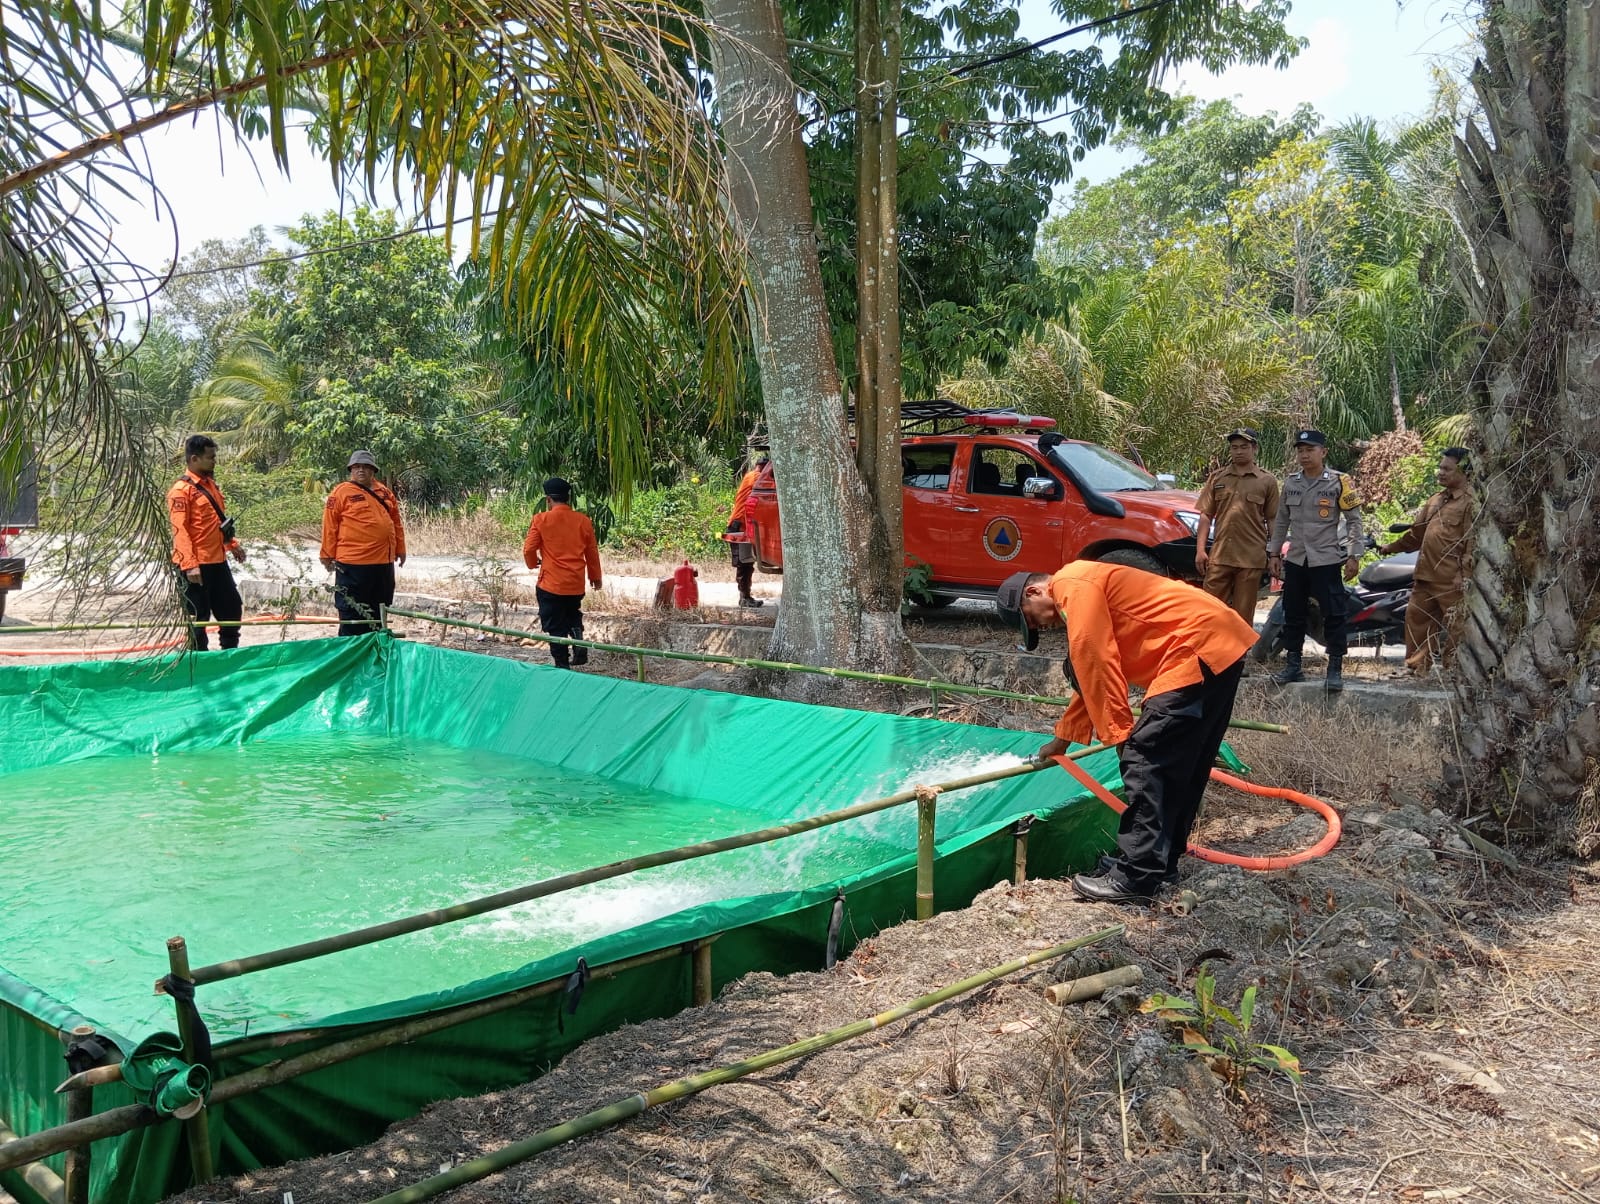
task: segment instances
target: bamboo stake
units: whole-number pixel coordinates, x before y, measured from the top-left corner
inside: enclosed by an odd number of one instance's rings
[[[934,913],[934,875],[936,812],[938,789],[933,787],[917,787],[916,792],[918,818],[916,886],[915,910],[917,920],[930,919]]]
[[[200,967],[193,971],[194,982],[202,985],[354,948],[463,919],[642,870],[770,842],[885,810],[916,799],[916,788],[813,817],[745,833],[640,856],[555,877],[485,897],[289,947]],[[1054,761],[1027,761],[1020,765],[955,779],[932,787],[941,792],[956,791],[1053,768]],[[1069,758],[1080,759],[1108,749],[1106,745],[1095,745],[1067,754]]]
[[[1025,882],[1027,877],[1027,853],[1030,830],[1037,818],[1031,814],[1020,817],[1013,827],[1014,849],[1013,884],[1019,886]]]
[[[1027,694],[993,688],[932,681],[854,670],[736,657],[723,654],[682,652],[552,636],[391,607],[389,614],[510,637],[645,657],[727,665],[768,671],[805,673],[927,690],[1063,707],[1071,703],[1071,698]],[[1286,725],[1249,720],[1231,720],[1229,726],[1236,729],[1286,734],[1290,729]]]
[[[1052,1004],[1063,1005],[1098,998],[1109,990],[1121,987],[1139,985],[1142,981],[1142,969],[1136,965],[1128,965],[1047,987],[1045,994]]]
[[[41,1162],[35,1160],[22,1164],[21,1178],[28,1187],[48,1204],[66,1204],[66,1190],[64,1181],[52,1170]],[[18,1135],[0,1122],[0,1146],[19,1140]]]
[[[199,1185],[209,1182],[214,1176],[207,1110],[203,1103],[197,1112],[183,1121],[193,1170],[194,1184]],[[184,1061],[191,1063],[196,1061],[197,1036],[190,1012],[175,999],[178,1032],[182,1042],[182,1054]],[[192,981],[185,938],[175,935],[167,941],[170,972],[174,978]]]
[[[67,1151],[63,1175],[65,1204],[89,1204],[89,1187],[91,1168],[91,1147],[86,1144]],[[93,1114],[93,1088],[84,1086],[69,1093],[66,1102],[66,1119],[68,1123],[84,1119]],[[96,1029],[91,1025],[76,1025],[69,1034],[69,1060],[80,1056],[73,1047],[96,1035]]]
[[[518,1006],[534,998],[557,993],[566,985],[566,975],[488,999],[391,1025],[220,1080],[212,1090],[211,1105],[219,1105],[306,1074]],[[54,1127],[22,1138],[12,1134],[0,1141],[0,1172],[33,1162],[78,1145],[115,1136],[159,1122],[161,1118],[144,1105],[133,1104],[99,1113],[78,1122]],[[686,945],[677,945],[593,968],[590,981],[613,977],[623,971],[677,957],[688,951]],[[82,1076],[74,1076],[56,1090],[72,1089]],[[102,1081],[120,1080],[120,1064],[102,1069],[116,1072],[116,1076]],[[225,1056],[232,1054],[236,1046],[219,1047]],[[706,945],[717,939],[715,935],[701,939]]]
[[[704,1006],[711,1002],[713,981],[712,972],[712,949],[709,941],[696,941],[693,947],[693,1005],[697,1007]]]
[[[573,1139],[610,1126],[659,1105],[686,1098],[710,1088],[831,1047],[858,1036],[872,1032],[1009,975],[1077,949],[1121,935],[1125,930],[1120,924],[992,968],[881,1013],[717,1069],[679,1079],[626,1098],[502,1148],[489,1155],[460,1164],[447,1172],[367,1202],[371,1204],[417,1204],[525,1161]]]

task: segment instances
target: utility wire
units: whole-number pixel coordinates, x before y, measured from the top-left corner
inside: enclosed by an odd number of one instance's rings
[[[1080,24],[1044,38],[980,60],[952,69],[946,74],[950,77],[961,77],[990,66],[1022,56],[1078,33],[1120,22],[1129,18],[1165,7],[1174,0],[1150,0],[1150,2]]]

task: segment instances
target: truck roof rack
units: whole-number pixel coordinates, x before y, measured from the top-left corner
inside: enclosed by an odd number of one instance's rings
[[[1042,416],[1025,415],[1009,409],[997,408],[973,409],[947,399],[928,399],[902,401],[900,419],[903,434],[918,433],[943,434],[958,430],[991,429],[1047,430],[1056,427],[1055,420]],[[849,411],[849,420],[854,426],[855,412],[852,406]]]

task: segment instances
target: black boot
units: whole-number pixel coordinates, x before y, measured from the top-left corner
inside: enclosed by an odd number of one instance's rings
[[[741,608],[759,608],[764,606],[764,601],[756,598],[750,594],[740,594],[737,605]]]
[[[1342,692],[1344,685],[1342,674],[1342,667],[1343,655],[1329,654],[1324,686],[1326,692],[1333,693]]]
[[[1271,680],[1274,684],[1282,686],[1295,682],[1299,682],[1305,680],[1302,668],[1302,653],[1298,652],[1286,653],[1286,662],[1284,668],[1272,676]]]

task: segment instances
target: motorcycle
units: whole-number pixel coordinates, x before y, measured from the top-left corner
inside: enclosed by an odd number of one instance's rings
[[[1407,552],[1388,556],[1369,565],[1361,571],[1355,584],[1347,584],[1347,642],[1350,648],[1373,647],[1376,655],[1385,644],[1404,644],[1405,617],[1413,584],[1417,553]],[[1268,663],[1283,652],[1284,607],[1281,597],[1271,609],[1252,652],[1253,660]],[[1308,602],[1307,634],[1319,643],[1324,643],[1324,621],[1318,602],[1313,598]],[[1399,534],[1409,529],[1410,524],[1396,523],[1388,527],[1389,532]],[[1370,549],[1377,547],[1376,538],[1368,536],[1366,546]]]

